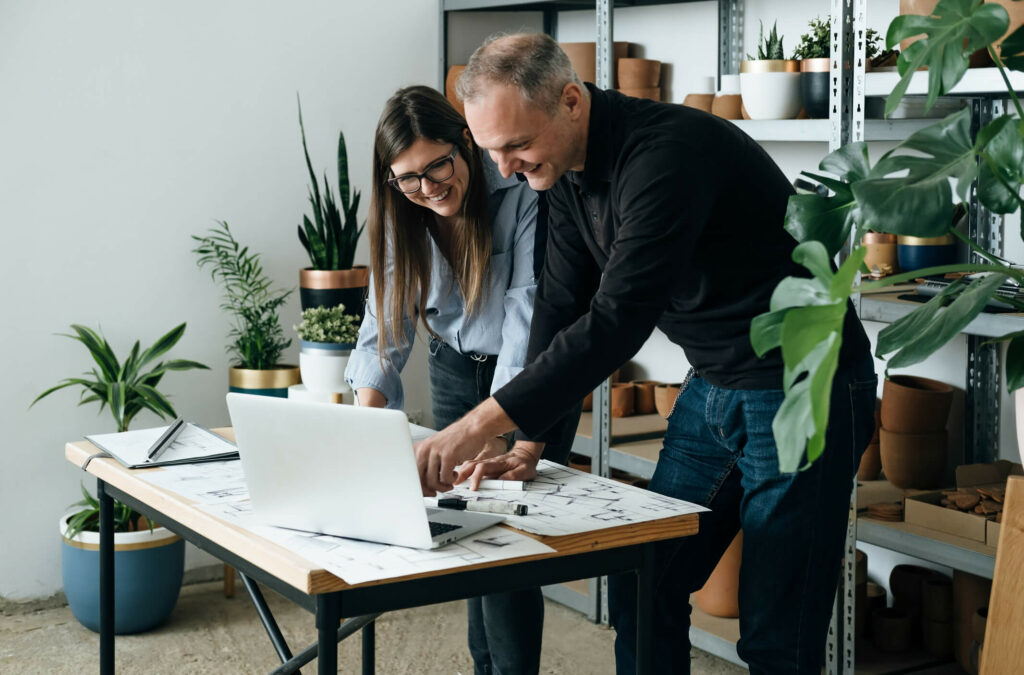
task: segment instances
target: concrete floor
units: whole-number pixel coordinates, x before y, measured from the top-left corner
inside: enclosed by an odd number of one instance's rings
[[[117,672],[153,675],[188,673],[265,673],[280,664],[241,583],[234,599],[223,598],[221,581],[185,586],[171,619],[159,629],[143,635],[117,637],[116,646]],[[473,669],[466,645],[466,623],[464,603],[458,602],[386,614],[377,621],[377,672],[391,674],[471,674]],[[98,636],[77,623],[66,606],[20,612],[8,605],[0,619],[0,673],[81,674],[98,670]],[[590,623],[581,615],[558,604],[547,601],[541,673],[614,674],[613,631]],[[317,640],[311,615],[268,590],[266,597],[294,653]],[[743,673],[743,669],[694,649],[692,671],[695,675]],[[339,653],[340,672],[360,673],[360,640],[356,637],[342,643]],[[315,661],[302,672],[315,672]]]

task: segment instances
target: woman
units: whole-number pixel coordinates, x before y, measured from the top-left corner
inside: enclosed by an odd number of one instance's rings
[[[422,85],[399,90],[386,104],[376,131],[369,227],[371,246],[371,289],[358,341],[347,366],[346,380],[356,393],[359,405],[401,409],[404,399],[400,373],[409,356],[419,320],[429,335],[429,376],[435,429],[447,427],[515,376],[524,366],[536,283],[535,239],[537,234],[538,195],[516,177],[504,178],[473,142],[465,121],[439,93]],[[477,673],[537,673],[539,665],[544,606],[539,588],[469,599],[469,645]],[[564,464],[567,458],[569,443],[546,447],[544,456]],[[481,457],[504,452],[508,442],[502,437],[481,450]]]

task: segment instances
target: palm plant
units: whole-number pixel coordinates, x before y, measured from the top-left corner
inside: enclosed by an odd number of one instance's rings
[[[279,319],[278,312],[292,290],[272,290],[270,279],[263,270],[259,254],[252,252],[235,240],[226,221],[219,221],[219,227],[210,229],[207,236],[191,235],[199,245],[192,251],[198,255],[197,265],[201,268],[211,265],[211,277],[224,285],[222,308],[235,316],[235,323],[228,335],[233,340],[227,350],[236,358],[238,368],[263,370],[272,368],[279,363],[282,352],[291,344],[291,340],[285,338]]]
[[[904,38],[926,34],[898,57],[900,80],[886,101],[886,115],[898,105],[918,67],[928,66],[928,107],[957,84],[967,71],[969,54],[986,47],[1002,77],[1017,115],[1002,115],[972,134],[970,110],[959,111],[911,135],[872,166],[865,142],[847,145],[824,158],[819,168],[833,176],[803,172],[832,191],[830,195],[803,194],[791,197],[784,226],[799,241],[792,258],[810,271],[810,278],[785,278],[773,292],[769,312],[756,318],[751,326],[751,342],[759,355],[781,346],[786,398],[773,423],[781,470],[794,471],[822,454],[833,377],[837,366],[847,301],[853,294],[930,275],[954,273],[982,273],[949,285],[944,292],[880,332],[875,356],[888,358],[887,369],[920,363],[965,328],[983,309],[1006,279],[1024,283],[1024,271],[985,250],[951,227],[954,204],[953,183],[960,201],[966,201],[972,184],[976,184],[978,200],[996,214],[1018,213],[1023,203],[1021,189],[1024,179],[1024,114],[1005,69],[1024,70],[1024,27],[1003,40],[999,52],[992,46],[1008,31],[1009,19],[1005,8],[977,0],[940,0],[932,16],[903,15],[891,22],[886,39],[890,48]],[[858,244],[869,225],[874,231],[922,237],[952,234],[965,241],[974,253],[976,262],[923,269],[863,283],[859,278],[866,250]],[[996,339],[1010,343],[1005,359],[1008,390],[1024,387],[1024,333],[1012,333]],[[851,241],[850,254],[836,272],[830,262]]]
[[[167,370],[209,369],[206,365],[190,360],[178,359],[158,362],[145,373],[144,368],[173,347],[185,332],[186,324],[182,323],[161,337],[149,348],[141,351],[139,340],[135,343],[126,359],[120,363],[107,341],[99,332],[78,324],[70,325],[75,335],[61,334],[85,345],[97,366],[82,377],[67,378],[37,396],[32,405],[54,392],[67,387],[78,386],[82,387],[79,405],[99,401],[100,411],[109,406],[119,432],[126,431],[135,415],[144,410],[150,410],[162,418],[178,416],[174,408],[166,396],[156,389]]]
[[[352,268],[357,242],[366,224],[358,225],[357,216],[360,194],[358,190],[350,190],[348,175],[347,152],[343,132],[339,132],[337,156],[338,191],[344,213],[344,222],[328,183],[326,171],[324,175],[324,188],[322,194],[309,157],[301,111],[301,103],[299,100],[299,121],[305,160],[310,178],[309,200],[312,207],[315,224],[307,216],[303,216],[303,223],[298,228],[298,237],[309,255],[313,270],[342,270]]]

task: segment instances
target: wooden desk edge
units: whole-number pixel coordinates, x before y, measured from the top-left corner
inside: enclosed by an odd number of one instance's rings
[[[200,534],[215,526],[224,535],[217,538],[217,544],[250,561],[304,593],[315,594],[443,575],[452,570],[439,570],[367,582],[353,585],[271,541],[263,539],[264,545],[255,552],[250,540],[257,535],[195,508],[195,504],[174,493],[147,482],[136,473],[140,471],[154,471],[162,469],[129,470],[113,459],[100,457],[90,462],[87,472],[126,492],[137,495],[139,491],[132,488],[142,487],[148,504]],[[694,513],[593,531],[557,536],[544,536],[518,531],[553,548],[555,552],[491,562],[458,568],[464,571],[607,549],[633,544],[658,541],[693,535],[698,532],[699,514]],[[67,442],[65,452],[66,459],[80,468],[89,456],[100,451],[88,441]],[[226,438],[230,430],[214,429]]]

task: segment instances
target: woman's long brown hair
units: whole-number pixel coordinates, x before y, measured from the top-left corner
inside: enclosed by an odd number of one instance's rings
[[[404,318],[417,314],[430,335],[438,337],[427,321],[426,306],[432,264],[429,225],[435,213],[415,203],[386,183],[392,175],[390,165],[419,138],[455,145],[468,166],[469,180],[460,215],[463,226],[453,231],[450,262],[469,314],[477,308],[484,294],[492,241],[487,213],[484,169],[479,148],[474,143],[471,148],[465,139],[466,121],[439,92],[424,86],[413,86],[398,90],[386,103],[376,129],[369,226],[376,309],[380,329],[378,333],[378,352],[383,360],[387,345],[405,346],[406,340],[403,329]],[[389,255],[393,257],[394,279],[384,277]]]

